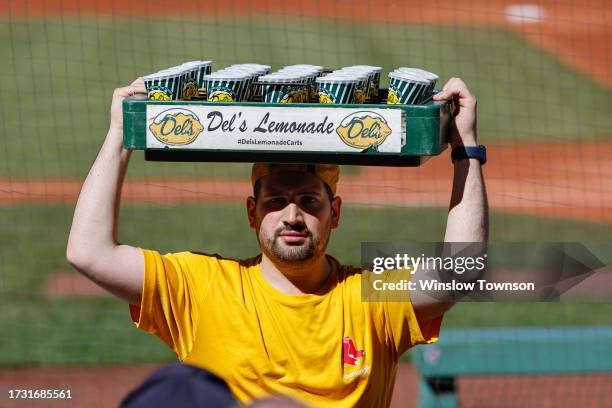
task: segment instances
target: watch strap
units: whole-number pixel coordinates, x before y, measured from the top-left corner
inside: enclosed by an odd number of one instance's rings
[[[481,165],[485,164],[487,160],[486,153],[486,145],[480,145],[478,146],[458,146],[452,149],[451,156],[452,161],[454,162],[457,160],[473,158],[478,159]]]

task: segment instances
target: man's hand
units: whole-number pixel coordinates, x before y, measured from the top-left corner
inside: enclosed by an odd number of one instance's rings
[[[144,81],[140,78],[137,78],[130,86],[115,89],[112,97],[110,125],[110,130],[122,134],[123,130],[123,115],[122,104],[124,99],[137,93],[146,93],[146,89]]]
[[[434,101],[451,101],[452,114],[453,118],[451,125],[450,143],[453,148],[459,146],[476,146],[477,139],[476,116],[477,103],[476,99],[470,92],[463,80],[452,77],[444,86],[442,91],[432,97]]]

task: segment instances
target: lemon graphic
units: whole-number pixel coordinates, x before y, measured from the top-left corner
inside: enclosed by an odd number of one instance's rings
[[[229,93],[225,92],[216,92],[212,94],[211,95],[209,99],[210,102],[234,102],[233,98]]]
[[[197,138],[204,128],[196,114],[188,110],[172,109],[161,113],[155,118],[153,122],[149,127],[156,139],[165,144],[170,145],[183,145],[188,144]]]
[[[328,104],[333,104],[333,102],[331,98],[328,95],[324,93],[320,93],[319,96],[319,103]]]
[[[360,111],[352,114],[343,119],[340,126],[336,129],[336,133],[340,136],[343,142],[352,147],[363,149],[370,147],[375,147],[381,145],[392,132],[384,118],[374,112],[366,111]]]
[[[398,104],[399,102],[399,100],[397,94],[391,89],[389,89],[387,101],[387,104]]]
[[[157,90],[150,93],[149,98],[150,100],[159,101],[166,101],[171,99],[165,92]]]

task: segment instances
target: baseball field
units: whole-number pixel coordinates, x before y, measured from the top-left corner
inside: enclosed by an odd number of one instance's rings
[[[479,140],[488,146],[489,161],[484,169],[491,210],[491,242],[612,242],[612,129],[612,59],[608,50],[612,35],[612,6],[603,1],[534,2],[529,9],[504,0],[459,3],[447,0],[388,2],[353,1],[317,2],[237,0],[210,5],[190,0],[180,2],[35,0],[22,3],[0,2],[0,69],[4,80],[0,89],[0,311],[0,406],[48,406],[42,401],[8,401],[5,390],[16,388],[72,388],[74,399],[61,406],[112,407],[153,368],[174,359],[162,342],[133,328],[126,305],[110,297],[72,270],[65,259],[65,248],[75,202],[81,184],[106,133],[111,90],[153,71],[193,59],[211,59],[217,68],[240,62],[267,63],[275,68],[294,63],[313,63],[332,68],[361,63],[385,67],[418,66],[439,74],[441,84],[453,75],[464,78],[479,100]],[[246,220],[244,201],[250,190],[248,164],[145,162],[141,153],[133,154],[122,200],[120,241],[163,251],[192,249],[234,257],[253,256],[259,249]],[[361,241],[439,241],[443,237],[452,176],[448,151],[417,168],[343,168],[338,192],[345,204],[340,227],[332,236],[330,253],[346,263],[359,264]],[[612,325],[612,296],[610,302],[560,303],[473,303],[456,306],[445,318],[444,328]],[[593,402],[612,396],[611,375],[588,376],[481,378],[461,380],[461,406],[486,406],[486,393],[496,398],[530,386],[530,391],[503,406],[581,406],[581,394],[567,391],[587,387]],[[416,374],[407,361],[401,368],[394,406],[416,406]],[[612,286],[612,270],[603,270],[591,284],[594,289]],[[612,265],[611,250],[603,261]]]

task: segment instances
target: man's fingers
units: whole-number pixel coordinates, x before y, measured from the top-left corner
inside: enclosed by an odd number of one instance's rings
[[[113,98],[125,98],[133,95],[136,93],[146,93],[146,88],[143,81],[139,83],[137,79],[132,85],[115,89],[113,96]]]
[[[474,96],[471,94],[464,81],[459,78],[451,78],[445,85],[442,91],[435,95],[434,94],[433,100],[439,101],[446,100],[458,99],[459,104],[463,106],[471,105],[475,105],[476,102]]]
[[[433,96],[433,100],[439,101],[444,100],[449,100],[451,99],[453,95],[450,91],[452,85],[455,79],[454,77],[451,77],[445,84],[440,92]]]

